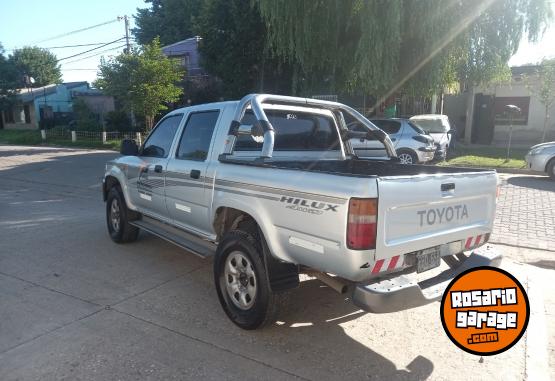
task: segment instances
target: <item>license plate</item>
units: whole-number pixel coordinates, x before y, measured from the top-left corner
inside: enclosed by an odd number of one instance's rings
[[[436,247],[425,249],[416,255],[417,263],[417,274],[434,268],[440,266],[440,246]]]

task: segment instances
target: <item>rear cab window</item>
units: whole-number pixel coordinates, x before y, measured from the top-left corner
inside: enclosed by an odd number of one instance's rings
[[[277,110],[264,110],[275,131],[275,136],[274,151],[340,151],[340,143],[334,118],[328,115],[301,111]],[[238,137],[235,146],[235,151],[260,151],[263,144],[255,141],[249,136],[242,135]],[[242,120],[240,124],[249,125],[254,125],[257,121],[252,111],[248,110]]]

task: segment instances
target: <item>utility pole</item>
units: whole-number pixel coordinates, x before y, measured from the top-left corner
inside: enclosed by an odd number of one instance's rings
[[[125,33],[126,47],[124,51],[125,54],[130,54],[131,52],[131,48],[129,36],[129,19],[127,15],[122,16],[124,17],[118,16],[118,20],[124,19]],[[131,107],[130,113],[131,123],[134,128],[136,125],[136,119],[133,107]]]
[[[130,53],[130,49],[129,30],[129,20],[127,15],[124,15],[125,30],[126,46],[127,53]]]
[[[127,15],[123,15],[125,16],[118,16],[117,19],[120,20],[124,19],[125,34],[126,46],[125,53],[130,53],[130,48],[131,48],[129,36],[129,19]]]

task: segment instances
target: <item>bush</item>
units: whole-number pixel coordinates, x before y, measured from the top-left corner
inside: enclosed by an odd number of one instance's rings
[[[137,130],[132,126],[131,121],[127,114],[124,111],[118,110],[108,112],[105,116],[106,128],[107,131],[132,132]]]
[[[99,115],[92,112],[84,100],[80,99],[76,99],[73,103],[73,111],[75,119],[75,124],[76,130],[83,131],[102,131],[102,125],[100,121]]]

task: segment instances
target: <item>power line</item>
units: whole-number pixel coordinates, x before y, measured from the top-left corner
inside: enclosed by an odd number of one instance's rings
[[[98,49],[105,47],[105,46],[113,44],[125,38],[120,38],[113,41],[109,42],[97,47],[90,49],[87,50],[70,56],[58,59],[57,61],[59,62],[67,59],[79,56]]]
[[[65,33],[55,36],[42,40],[36,42],[36,43],[40,43],[56,39],[85,31],[99,27],[110,24],[116,22],[120,21],[117,18],[115,19],[98,24],[83,28]]]
[[[107,49],[103,51],[98,52],[94,54],[71,61],[65,62],[62,64],[68,64],[81,61],[90,58],[103,54],[103,53],[119,49],[124,47],[126,46],[125,44],[114,48]]]
[[[56,49],[69,48],[78,47],[95,46],[99,45],[108,44],[105,42],[101,42],[97,43],[80,44],[72,45],[61,46],[45,47],[40,47],[43,49]]]

